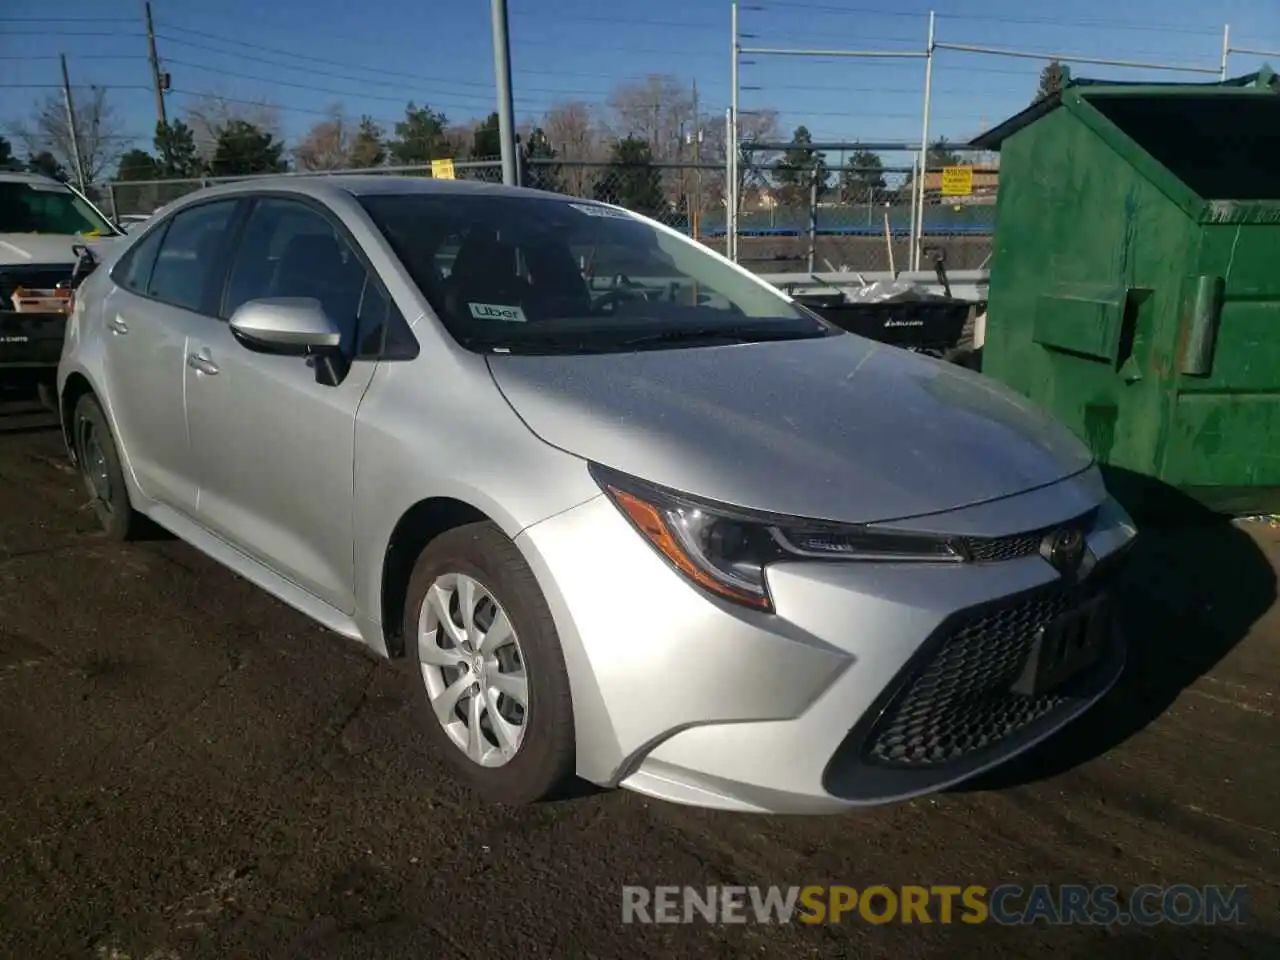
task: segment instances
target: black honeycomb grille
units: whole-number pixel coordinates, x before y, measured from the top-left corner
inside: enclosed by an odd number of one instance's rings
[[[1016,695],[1009,690],[1019,676],[1039,629],[1080,604],[1085,597],[1071,588],[1057,585],[1006,605],[979,610],[950,625],[939,648],[884,711],[867,738],[867,758],[877,763],[900,767],[927,768],[958,761],[996,745],[1072,700],[1068,693],[1054,691],[1035,696]]]
[[[1091,528],[1097,511],[1091,511],[1086,514],[1058,525],[1008,536],[991,538],[969,537],[963,538],[962,543],[969,560],[973,562],[1001,562],[1037,554],[1045,536],[1059,529],[1077,529],[1086,534]]]

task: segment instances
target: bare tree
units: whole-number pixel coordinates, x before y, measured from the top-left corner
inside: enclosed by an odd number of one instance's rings
[[[470,122],[450,124],[444,129],[444,138],[450,149],[450,155],[456,157],[467,157],[472,144],[475,130],[478,124],[475,120]]]
[[[109,101],[107,88],[94,86],[73,91],[75,121],[80,158],[86,180],[95,183],[111,168],[125,151],[127,143]],[[36,104],[29,121],[13,125],[12,132],[30,155],[50,153],[67,172],[75,172],[75,158],[70,127],[62,94],[51,94]]]
[[[607,155],[599,122],[590,105],[583,102],[566,102],[554,106],[545,114],[540,125],[557,157],[570,163],[562,167],[561,174],[564,192],[578,196],[589,196],[595,185],[598,171],[575,163],[603,161]]]
[[[739,154],[738,181],[739,209],[743,208],[751,197],[757,197],[770,187],[768,172],[780,156],[780,152],[742,149]],[[791,139],[782,133],[780,118],[776,111],[765,109],[739,113],[739,139],[744,146],[754,142],[780,142]],[[723,170],[727,161],[725,121],[719,117],[708,117],[703,120],[704,141],[702,154],[704,161],[712,161]],[[724,205],[726,180],[722,172],[708,178],[704,191],[704,205]]]
[[[204,159],[209,160],[215,151],[220,134],[231,121],[239,120],[248,123],[278,140],[284,139],[278,109],[266,100],[251,103],[240,100],[233,100],[216,93],[205,93],[187,105],[185,111],[186,123],[192,130],[197,147]]]
[[[352,146],[359,125],[348,120],[341,105],[336,103],[328,108],[328,118],[313,125],[294,149],[294,157],[299,168],[305,170],[335,170],[346,169],[352,165]]]
[[[648,142],[654,161],[668,161],[682,159],[685,137],[693,125],[692,86],[672,76],[654,74],[639,82],[618,85],[609,98],[611,132],[618,138],[632,137]]]

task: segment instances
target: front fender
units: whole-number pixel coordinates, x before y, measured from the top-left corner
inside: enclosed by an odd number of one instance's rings
[[[381,627],[383,567],[393,533],[406,514],[425,499],[448,498],[469,506],[497,524],[512,540],[531,525],[591,499],[600,492],[582,459],[540,441],[519,419],[492,382],[481,357],[473,357],[477,364],[461,384],[439,373],[432,383],[430,364],[425,355],[414,362],[381,364],[360,408],[355,428],[354,515],[357,610],[362,617]]]

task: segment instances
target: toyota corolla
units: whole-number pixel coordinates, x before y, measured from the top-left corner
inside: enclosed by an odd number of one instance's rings
[[[1107,596],[1134,530],[1081,442],[1013,394],[969,371],[838,331],[747,271],[670,228],[610,205],[520,189],[422,178],[269,178],[201,191],[152,216],[78,292],[59,369],[59,398],[68,446],[107,535],[124,540],[148,519],[335,631],[409,663],[429,738],[481,795],[508,804],[548,797],[573,776],[674,801],[744,811],[828,812],[935,791],[1009,759],[1074,719],[1112,685],[1124,663]]]

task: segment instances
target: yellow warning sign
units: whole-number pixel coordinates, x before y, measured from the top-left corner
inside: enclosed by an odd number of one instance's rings
[[[455,179],[454,165],[452,159],[431,160],[431,173],[433,178],[446,179]]]
[[[973,167],[968,166],[943,167],[941,178],[941,195],[946,196],[971,196],[973,189]]]

